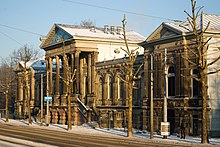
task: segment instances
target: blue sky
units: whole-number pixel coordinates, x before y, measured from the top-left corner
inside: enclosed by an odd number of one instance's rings
[[[127,17],[127,28],[135,31],[147,37],[163,22],[170,22],[166,19],[161,19],[130,14],[127,13],[109,10],[73,3],[66,0],[1,0],[0,11],[0,45],[1,57],[7,57],[12,51],[21,47],[22,45],[27,44],[35,49],[39,49],[40,42],[39,39],[40,36],[11,29],[1,25],[5,25],[45,35],[47,34],[54,23],[73,24],[80,24],[81,21],[89,19],[95,22],[96,26],[101,27],[105,25],[110,25],[121,26],[121,21],[125,13]],[[184,10],[190,11],[190,0],[69,0],[75,2],[80,2],[94,5],[138,13],[146,15],[172,19],[185,20],[186,16]],[[203,13],[220,14],[220,0],[197,0],[197,6],[204,6]]]

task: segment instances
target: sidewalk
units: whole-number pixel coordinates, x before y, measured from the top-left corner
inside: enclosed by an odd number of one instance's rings
[[[71,133],[84,134],[100,136],[117,137],[121,136],[122,137],[127,135],[126,131],[123,129],[111,129],[97,128],[93,128],[87,124],[85,124],[81,126],[73,126],[71,131],[68,131]],[[195,145],[202,145],[201,142],[201,138],[189,136],[186,136],[186,139],[180,139],[179,137],[172,135],[167,137],[169,138],[165,139],[162,139],[162,136],[158,135],[154,135],[154,139],[149,139],[150,138],[150,134],[147,132],[148,133],[144,133],[137,131],[134,130],[132,139],[148,139],[151,141],[164,142],[168,142],[178,144],[185,143],[189,143]],[[46,129],[61,131],[67,132],[67,125],[51,124],[49,126],[43,125],[43,127],[40,123],[36,122],[33,122],[31,126],[30,124],[29,126],[34,127],[40,127]],[[16,120],[10,119],[8,124],[12,125],[23,126],[28,126],[27,120]],[[211,145],[220,146],[220,138],[210,138],[209,141],[210,141],[209,145]],[[0,119],[0,123],[5,123],[5,119]]]

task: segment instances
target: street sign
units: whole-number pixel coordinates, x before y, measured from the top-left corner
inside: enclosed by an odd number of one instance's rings
[[[52,101],[52,97],[44,97],[44,101],[45,101],[48,102],[46,101],[51,102]]]

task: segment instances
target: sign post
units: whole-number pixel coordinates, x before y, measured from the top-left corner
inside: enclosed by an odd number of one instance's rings
[[[164,136],[169,136],[170,134],[170,123],[168,122],[161,122],[161,135]]]
[[[48,127],[49,125],[49,120],[48,116],[49,112],[49,102],[53,101],[52,100],[52,97],[44,97],[44,101],[48,102],[47,103],[47,112],[46,123]]]

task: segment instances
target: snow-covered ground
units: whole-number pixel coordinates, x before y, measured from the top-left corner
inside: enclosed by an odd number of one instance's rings
[[[123,129],[110,129],[98,128],[94,128],[87,124],[85,124],[81,126],[73,126],[71,131],[68,132],[70,132],[80,134],[90,134],[94,135],[118,137],[119,136],[126,136],[126,131]],[[165,140],[167,141],[179,143],[188,143],[201,144],[201,138],[189,136],[186,136],[186,139],[180,139],[179,137],[172,135],[171,136],[167,136],[169,137]],[[57,130],[66,132],[67,130],[67,125],[51,124],[49,126],[41,125],[37,122],[33,122],[31,126],[32,127],[39,127],[47,129]],[[145,139],[150,138],[150,134],[147,132],[148,133],[143,133],[139,131],[133,130],[134,135],[133,139],[138,138],[140,139],[141,138]],[[16,120],[10,119],[9,122],[9,124],[13,125],[26,126],[28,125],[27,120]],[[220,138],[209,138],[210,144],[220,146]],[[152,140],[159,141],[166,141],[159,135],[154,135],[154,139]],[[0,119],[0,123],[4,123],[5,121],[5,119]],[[35,144],[32,142],[26,141],[28,143]],[[0,136],[1,139],[4,136]],[[42,144],[41,146],[47,146]],[[1,146],[1,142],[0,140],[0,144]]]

